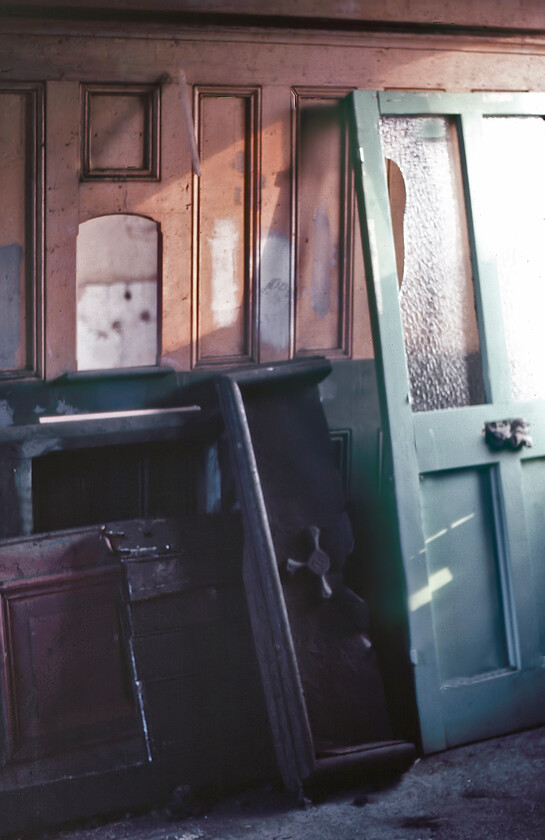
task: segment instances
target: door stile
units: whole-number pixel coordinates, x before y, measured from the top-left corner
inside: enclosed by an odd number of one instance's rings
[[[507,548],[503,556],[499,555],[500,571],[505,602],[504,607],[506,623],[507,641],[513,645],[514,659],[512,667],[522,670],[539,667],[538,618],[536,612],[536,594],[533,588],[531,571],[529,563],[530,550],[522,486],[522,467],[519,455],[511,453],[506,453],[498,462],[496,473],[496,485],[494,496],[497,505],[496,526],[498,533]]]
[[[429,587],[421,513],[418,469],[398,292],[398,279],[384,158],[379,131],[378,94],[368,91],[358,91],[352,94],[353,112],[353,144],[357,152],[354,163],[355,179],[376,361],[379,396],[390,470],[386,477],[397,517],[398,537],[409,596]],[[443,722],[431,609],[428,605],[409,615],[410,639],[419,639],[419,645],[410,650],[415,671],[415,686],[420,716],[422,745],[426,752],[443,749],[446,744]]]
[[[505,339],[505,332],[495,257],[491,247],[491,240],[486,234],[486,215],[484,198],[486,187],[481,176],[482,167],[480,163],[485,152],[482,135],[482,115],[474,110],[465,111],[459,115],[460,135],[460,147],[464,180],[466,207],[473,273],[476,306],[482,357],[483,375],[486,396],[489,403],[508,402],[511,398],[510,366]]]
[[[503,490],[503,486],[509,486],[509,479],[513,470],[513,463],[504,460],[497,463],[491,470],[491,491],[498,570],[502,594],[502,607],[509,667],[513,669],[520,670],[522,666],[522,655],[519,629],[517,619],[517,611],[513,580],[513,559],[509,548],[508,523],[506,515],[506,505],[507,501]],[[509,507],[513,510],[514,504],[509,499]]]

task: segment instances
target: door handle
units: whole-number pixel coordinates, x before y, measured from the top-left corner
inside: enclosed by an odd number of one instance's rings
[[[514,451],[520,450],[523,447],[529,447],[533,446],[533,441],[529,433],[530,429],[529,423],[524,418],[516,418],[497,421],[486,422],[483,429],[485,436],[485,440],[490,449],[496,450],[507,449]]]

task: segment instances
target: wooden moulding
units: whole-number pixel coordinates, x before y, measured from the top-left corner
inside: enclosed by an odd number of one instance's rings
[[[224,376],[218,379],[218,391],[231,450],[238,498],[241,506],[245,540],[243,575],[249,610],[280,774],[288,790],[301,792],[303,780],[311,774],[314,764],[312,739],[287,615],[283,599],[277,564],[242,398],[238,383],[232,377]]]
[[[83,141],[82,145],[81,180],[115,180],[119,179],[160,180],[160,91],[158,85],[84,85],[82,103],[83,107],[81,120]],[[123,130],[123,145],[117,140],[120,126]]]

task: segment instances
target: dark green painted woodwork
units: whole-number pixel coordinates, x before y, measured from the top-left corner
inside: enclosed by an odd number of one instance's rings
[[[346,572],[349,585],[365,599],[369,607],[373,631],[374,646],[379,659],[391,717],[397,737],[415,741],[419,737],[414,697],[413,675],[409,655],[405,581],[397,547],[395,513],[392,508],[390,472],[384,450],[377,380],[374,359],[332,361],[332,373],[320,383],[320,393],[331,436],[343,433],[348,471],[345,492],[357,549],[347,561]]]
[[[493,522],[492,467],[433,473],[422,477],[422,500],[423,522],[430,590],[413,594],[409,606],[410,611],[420,609],[423,603],[430,601],[436,640],[441,687],[458,679],[472,678],[509,666],[504,620],[500,598],[500,574]]]

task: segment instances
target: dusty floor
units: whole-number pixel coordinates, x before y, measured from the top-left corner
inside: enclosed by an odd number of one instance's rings
[[[252,791],[219,803],[180,819],[173,819],[163,810],[93,826],[48,833],[48,840],[235,840],[399,840],[452,840],[489,840],[545,840],[545,728],[534,730],[452,750],[419,760],[396,782],[381,789],[355,782],[349,791],[326,794],[321,800],[302,808],[283,794],[267,789]]]

